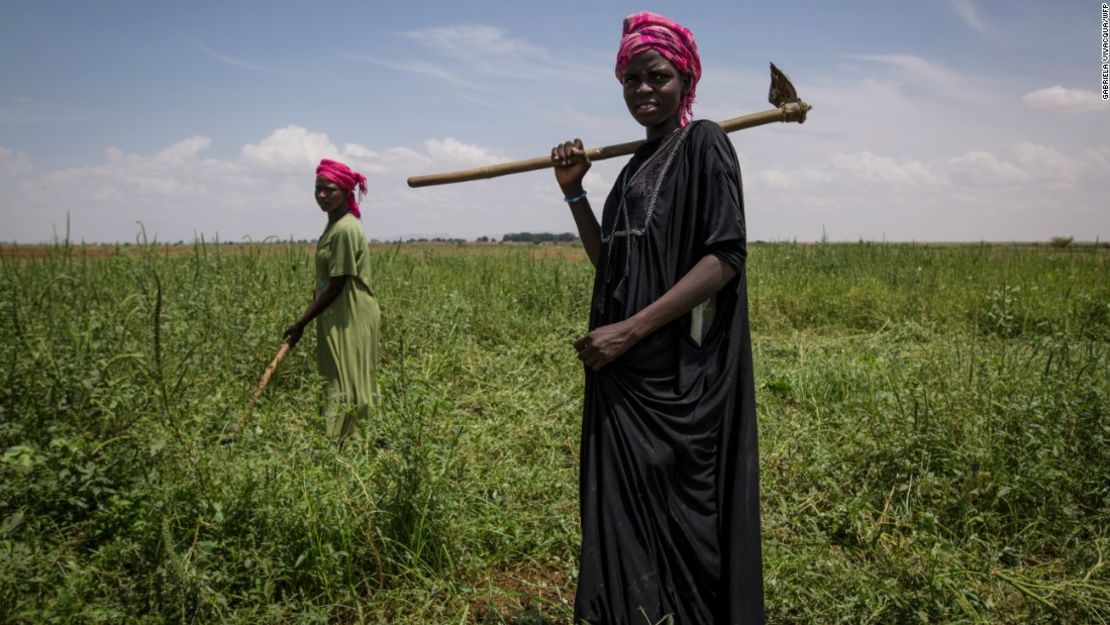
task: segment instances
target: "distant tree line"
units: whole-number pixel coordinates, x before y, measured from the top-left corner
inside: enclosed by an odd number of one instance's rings
[[[404,240],[405,243],[448,243],[460,245],[466,242],[466,240],[462,238],[442,237],[409,237]]]
[[[503,236],[502,242],[573,242],[578,240],[578,236],[570,232],[560,233],[539,233],[522,232],[518,233],[508,233]]]

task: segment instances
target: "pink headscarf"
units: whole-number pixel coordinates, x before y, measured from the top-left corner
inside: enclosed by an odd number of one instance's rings
[[[358,188],[358,194],[360,198],[367,193],[366,177],[360,173],[354,171],[344,164],[339,162],[322,158],[316,170],[316,175],[324,177],[348,192],[346,200],[350,211],[356,218],[362,218],[354,190]]]
[[[696,85],[701,75],[700,59],[694,37],[690,30],[664,16],[645,11],[628,16],[623,23],[622,37],[617,55],[616,74],[618,80],[622,80],[622,72],[634,56],[648,50],[655,50],[672,63],[682,73],[690,77],[690,85],[682,100],[680,108],[681,112],[680,125],[685,126],[691,119]]]

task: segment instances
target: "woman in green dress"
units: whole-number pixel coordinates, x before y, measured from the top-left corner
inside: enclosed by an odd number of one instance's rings
[[[378,362],[380,311],[371,287],[367,239],[361,223],[355,188],[361,195],[366,193],[366,180],[363,175],[336,161],[323,159],[316,170],[315,200],[329,218],[317,245],[315,260],[316,276],[313,300],[304,312],[284,333],[292,346],[302,337],[305,327],[313,318],[317,320],[317,365],[319,373],[327,380],[324,411],[327,434],[338,441],[358,432],[357,421],[368,419],[377,401],[376,367]]]

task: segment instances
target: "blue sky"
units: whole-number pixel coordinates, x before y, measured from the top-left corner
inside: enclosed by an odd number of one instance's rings
[[[324,222],[311,197],[314,165],[322,156],[347,161],[368,175],[371,191],[364,204],[364,224],[369,237],[501,235],[509,231],[573,231],[573,223],[549,171],[413,191],[404,184],[407,176],[545,154],[556,142],[579,136],[590,146],[632,140],[644,134],[624,109],[612,66],[623,16],[641,9],[659,11],[690,27],[698,39],[704,70],[694,117],[720,119],[766,109],[767,61],[779,64],[814,108],[806,124],[767,126],[732,134],[743,169],[749,237],[762,240],[871,239],[932,241],[1045,240],[1054,235],[1110,239],[1110,106],[1100,95],[1100,2],[947,0],[913,3],[869,2],[501,2],[64,2],[0,1],[0,241],[48,242],[70,217],[72,238],[92,242],[135,240],[140,220],[160,240],[316,237]],[[620,159],[595,164],[586,183],[598,210],[622,163]]]

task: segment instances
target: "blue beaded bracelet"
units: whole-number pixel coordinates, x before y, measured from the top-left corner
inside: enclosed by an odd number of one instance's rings
[[[581,194],[573,197],[565,197],[564,199],[568,204],[572,204],[580,201],[586,199],[588,193],[584,190]]]

